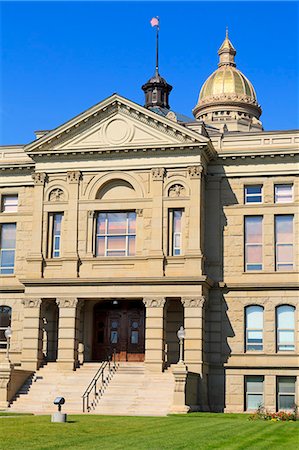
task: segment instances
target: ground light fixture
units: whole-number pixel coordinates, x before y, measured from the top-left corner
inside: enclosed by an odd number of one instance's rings
[[[179,363],[183,363],[183,342],[185,338],[185,330],[183,326],[181,326],[178,331],[177,334],[177,336],[179,340]]]
[[[6,356],[9,361],[9,358],[10,342],[13,332],[10,326],[8,326],[5,331],[5,333],[4,331],[5,337],[7,341],[7,345]]]
[[[64,403],[65,405],[65,398],[63,397],[56,397],[53,403],[58,406],[58,412],[55,412],[53,415],[52,413],[51,422],[60,423],[65,423],[67,420],[67,414],[61,412],[61,407]]]

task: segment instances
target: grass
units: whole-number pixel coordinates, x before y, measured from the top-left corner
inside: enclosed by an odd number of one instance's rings
[[[0,449],[19,450],[81,449],[96,450],[100,449],[111,450],[159,450],[170,449],[174,450],[189,449],[204,450],[208,449],[235,450],[239,449],[266,450],[283,449],[294,450],[299,448],[299,421],[293,422],[249,421],[247,415],[235,414],[194,413],[184,416],[152,417],[128,417],[85,415],[79,415],[69,416],[66,424],[51,424],[49,416],[31,416],[0,418]]]

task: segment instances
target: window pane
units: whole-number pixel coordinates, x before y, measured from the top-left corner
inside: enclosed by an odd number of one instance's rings
[[[277,264],[277,270],[280,271],[289,271],[293,270],[293,264],[287,264],[283,263],[285,264]]]
[[[251,217],[245,217],[245,229],[246,243],[262,243],[262,217],[260,216],[253,216]]]
[[[278,389],[279,393],[295,393],[295,382],[296,378],[294,377],[279,377],[278,380]]]
[[[256,410],[263,402],[263,395],[261,394],[248,394],[247,397],[247,409],[250,410]]]
[[[286,344],[284,343],[293,344],[294,342],[294,331],[292,330],[279,330],[278,333],[278,340],[279,344]]]
[[[176,232],[180,232],[181,230],[181,226],[182,210],[174,210],[173,213],[173,231]]]
[[[120,250],[114,251],[116,250],[112,251],[109,251],[107,250],[106,256],[116,257],[117,255],[117,257],[126,256],[126,254],[125,250],[121,251]]]
[[[130,212],[132,213],[128,213],[129,225],[129,233],[131,233],[135,234],[136,232],[136,213],[134,212]]]
[[[286,305],[282,305],[277,308],[277,312],[278,328],[294,330],[295,321],[294,314],[295,308],[292,306]]]
[[[54,214],[53,229],[54,235],[59,235],[61,234],[61,230],[62,214]]]
[[[262,246],[260,245],[248,245],[246,248],[246,261],[248,264],[252,264],[259,263],[262,261]]]
[[[131,334],[131,344],[138,344],[138,338],[139,334],[138,331],[132,331]]]
[[[288,184],[290,185],[276,185],[275,188],[275,202],[278,203],[285,203],[292,202],[293,200],[293,188],[292,184]]]
[[[134,256],[135,254],[135,236],[129,236],[128,239],[128,256]]]
[[[109,213],[107,214],[108,220],[108,231],[107,229],[108,234],[126,234],[127,228],[127,214],[125,213]]]
[[[275,219],[276,241],[276,243],[292,243],[293,241],[293,216],[291,215],[282,215],[280,216],[276,216]]]
[[[17,212],[18,204],[18,196],[16,195],[6,195],[2,197],[2,211],[5,212]]]
[[[99,213],[97,219],[97,234],[105,234],[105,230],[106,214],[104,213]]]
[[[257,305],[253,305],[246,308],[247,326],[249,328],[255,328],[262,329],[263,327],[263,309],[262,307]]]
[[[262,186],[260,185],[256,185],[252,186],[246,186],[246,193],[249,194],[261,194],[262,188]]]
[[[6,328],[11,325],[11,308],[7,306],[0,306],[0,327],[4,327]]]
[[[103,237],[97,237],[96,242],[96,255],[99,256],[104,256],[105,254],[105,238]]]
[[[292,262],[293,260],[293,245],[291,244],[278,244],[277,247],[277,262],[279,263],[288,262]]]
[[[108,236],[107,239],[107,250],[125,250],[126,248],[126,237],[124,236]]]
[[[279,395],[279,409],[293,409],[295,406],[295,395]]]
[[[1,253],[1,266],[2,268],[13,267],[14,265],[15,251],[13,250],[2,250]]]
[[[249,376],[247,377],[246,378],[246,389],[248,393],[263,393],[263,377],[261,376]]]
[[[245,203],[261,203],[262,201],[262,185],[256,185],[254,186],[246,186],[245,189]]]
[[[249,330],[247,336],[247,340],[249,344],[262,343],[263,341],[262,331]]]
[[[2,224],[1,227],[1,248],[4,249],[13,249],[15,248],[16,236],[16,225],[17,224],[14,223],[10,224]]]

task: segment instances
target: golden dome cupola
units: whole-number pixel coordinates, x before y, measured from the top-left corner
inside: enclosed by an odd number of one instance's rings
[[[200,92],[197,104],[193,111],[195,118],[220,129],[226,124],[225,128],[229,131],[253,131],[262,129],[262,125],[259,119],[262,111],[257,101],[255,90],[250,82],[241,71],[236,68],[235,57],[236,51],[228,36],[228,31],[226,31],[226,36],[221,46],[218,51],[219,58],[218,69],[210,75],[203,85]]]

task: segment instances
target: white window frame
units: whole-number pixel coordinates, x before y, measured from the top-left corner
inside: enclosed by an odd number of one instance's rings
[[[263,220],[263,216],[261,215],[252,215],[248,216],[244,216],[244,253],[245,271],[248,272],[253,272],[257,271],[259,272],[263,270]],[[247,218],[254,218],[252,217],[257,217],[261,218],[262,230],[262,242],[260,243],[255,243],[253,242],[247,243],[246,226],[246,222]],[[251,263],[247,263],[247,248],[251,246],[257,246],[261,247],[262,251],[262,259],[260,263]],[[257,269],[256,268],[252,269],[251,270],[250,266],[257,265],[259,264],[261,267]]]
[[[18,212],[18,194],[2,194],[1,197],[1,212],[7,214],[12,214]],[[5,210],[5,206],[6,200],[9,198],[15,198],[15,201],[9,206],[12,206],[16,208],[11,211],[9,211]]]
[[[182,231],[176,232],[174,232],[174,212],[176,211],[180,211],[181,213],[181,231],[182,229],[182,224],[184,212],[184,208],[170,208],[169,211],[169,255],[172,256],[180,256],[183,254],[182,237]],[[175,245],[176,240],[177,236],[179,239],[179,246]],[[176,252],[178,249],[179,253],[177,255]]]
[[[282,183],[280,184],[275,184],[274,187],[274,202],[278,204],[292,203],[294,198],[294,188],[293,183]],[[286,186],[290,187],[291,199],[290,201],[279,201],[277,197],[278,194],[277,191],[280,187],[286,187]],[[286,196],[280,194],[280,197],[283,198],[285,197],[286,199]]]
[[[251,184],[249,184],[244,186],[244,200],[245,204],[259,204],[263,203],[263,185],[258,183],[256,184],[249,185]],[[257,194],[255,193],[249,193],[248,194],[247,189],[260,186],[261,192]],[[250,202],[249,203],[248,199],[253,197],[257,197],[260,196],[260,201]]]
[[[0,226],[0,275],[10,275],[14,274],[15,266],[15,258],[16,246],[13,248],[3,248],[2,245],[2,230],[3,226],[8,225],[15,225],[15,234],[16,232],[16,223],[14,222],[12,223],[1,223]],[[11,252],[12,250],[14,253],[14,259],[13,266],[2,266],[2,257],[3,253],[7,252]],[[12,271],[8,273],[2,272],[8,270],[10,270]]]
[[[263,351],[264,339],[264,335],[263,331],[264,325],[264,309],[262,306],[258,305],[249,305],[245,307],[245,346],[246,352],[252,352],[259,351],[257,352]],[[263,322],[263,328],[248,328],[248,316],[247,311],[248,311],[250,307],[254,307],[252,306],[260,308],[261,314],[262,312]],[[260,344],[258,343],[252,344],[248,342],[248,335],[250,331],[257,331],[261,332],[262,336],[262,343]],[[252,349],[248,348],[249,346],[254,346],[259,347],[261,348]]]
[[[290,270],[294,270],[294,252],[293,253],[293,261],[288,261],[278,262],[278,248],[280,247],[287,246],[291,246],[294,251],[294,214],[282,214],[280,215],[275,215],[275,265],[276,271],[284,271],[282,267],[288,266],[292,266],[292,268],[288,268],[286,271]],[[286,217],[284,216],[292,217],[292,241],[279,243],[277,240],[277,219],[280,217]]]
[[[276,344],[277,352],[294,352],[295,350],[296,335],[295,324],[295,318],[296,308],[292,305],[284,304],[276,307]],[[279,325],[278,321],[279,313],[278,315],[279,308],[284,306],[288,306],[288,307],[292,308],[293,313],[294,317],[294,328],[280,328]],[[280,343],[279,337],[281,331],[286,331],[290,332],[292,331],[294,335],[294,339],[293,341]],[[293,347],[292,349],[288,349],[280,348],[280,346],[284,346]]]
[[[129,237],[134,237],[135,243],[136,247],[136,228],[135,229],[135,233],[129,232],[129,218],[127,215],[126,222],[126,231],[124,234],[108,233],[108,218],[106,215],[105,222],[105,230],[104,234],[96,233],[96,240],[95,245],[96,257],[127,257],[136,255],[136,248],[135,246],[135,251],[134,255],[129,255]],[[125,248],[113,249],[108,249],[108,237],[125,237]],[[135,224],[136,222],[136,216],[137,218],[136,212],[131,210],[129,211],[98,211],[96,217],[96,229],[98,229],[97,223],[98,223],[100,213],[101,214],[118,214],[116,213],[124,214],[128,214],[135,213]],[[104,238],[104,255],[97,255],[97,242],[98,238]],[[116,255],[114,256],[110,254],[116,252],[124,252],[124,255]],[[109,251],[109,255],[107,254]]]
[[[245,378],[245,411],[253,411],[256,409],[249,409],[248,406],[248,396],[253,395],[260,395],[262,396],[262,400],[261,405],[265,404],[264,403],[264,376],[258,375],[246,375]],[[254,391],[248,392],[247,387],[247,383],[248,379],[253,378],[257,378],[257,377],[261,378],[262,387],[263,387],[262,393],[257,391]]]
[[[280,411],[291,411],[294,409],[292,408],[285,409],[280,408],[280,397],[287,396],[293,396],[294,398],[294,407],[296,404],[296,385],[297,379],[296,381],[296,376],[277,376],[276,380],[277,388],[277,410]],[[279,380],[281,379],[285,379],[287,378],[293,378],[294,380],[294,391],[292,392],[280,392],[279,389]]]
[[[57,212],[49,213],[48,226],[49,231],[48,236],[48,257],[52,259],[60,258],[61,256],[62,244],[62,228],[63,224],[64,214],[61,210],[60,212]],[[59,216],[57,215],[62,215],[61,224],[61,230],[59,235],[54,235],[55,216]],[[58,249],[53,248],[55,247],[56,238],[58,238],[59,244]]]

